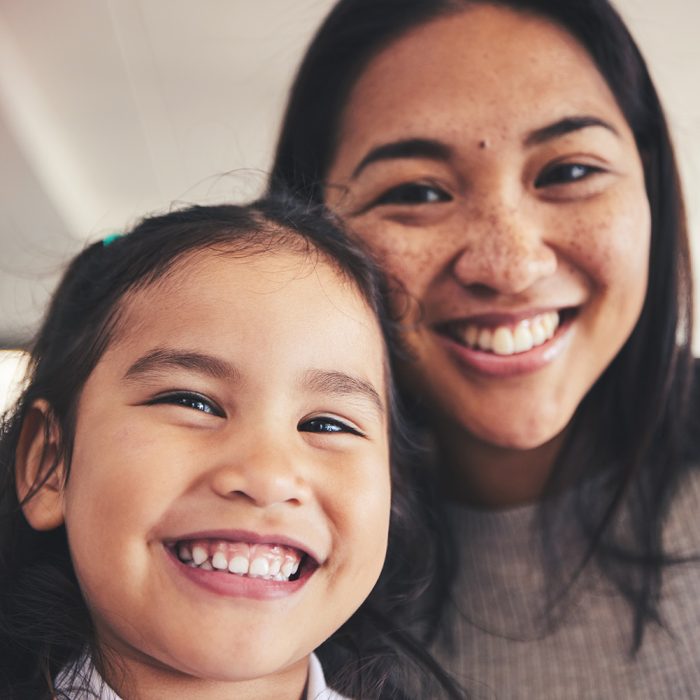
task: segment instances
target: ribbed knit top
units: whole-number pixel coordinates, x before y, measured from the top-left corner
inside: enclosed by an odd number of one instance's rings
[[[700,565],[684,564],[666,569],[661,610],[666,627],[648,624],[642,648],[635,657],[631,657],[632,618],[629,606],[592,564],[585,569],[565,607],[564,616],[553,629],[543,621],[546,589],[541,557],[542,549],[535,525],[536,507],[527,506],[505,511],[483,511],[451,505],[449,513],[455,529],[460,570],[448,612],[454,635],[453,649],[445,637],[435,649],[438,659],[461,680],[473,699],[592,699],[679,700],[700,697]],[[694,474],[676,497],[664,534],[667,552],[678,554],[700,553],[700,478]],[[581,546],[579,538],[564,525],[556,540],[564,552]]]

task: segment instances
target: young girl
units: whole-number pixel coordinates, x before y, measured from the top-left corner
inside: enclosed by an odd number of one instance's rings
[[[401,660],[432,671],[422,677],[423,691],[457,698],[457,691],[430,658],[396,629],[403,603],[421,591],[433,565],[433,550],[419,525],[422,510],[410,500],[406,480],[394,473],[400,434],[382,330],[389,332],[379,282],[371,265],[326,218],[280,198],[246,206],[195,207],[142,221],[130,234],[93,244],[73,261],[57,291],[34,346],[27,389],[5,422],[0,445],[2,496],[0,607],[0,696],[7,699],[74,698],[340,698],[328,688],[314,650],[321,645],[337,688],[356,697],[406,697]],[[389,554],[380,584],[375,588],[389,543]],[[407,557],[409,539],[421,556]]]

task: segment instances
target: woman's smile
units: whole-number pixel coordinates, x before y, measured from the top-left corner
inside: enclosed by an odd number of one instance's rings
[[[446,348],[468,372],[496,377],[509,377],[536,371],[556,359],[569,342],[569,331],[576,311],[567,309],[560,314],[556,311],[540,312],[522,315],[515,319],[481,317],[447,322],[434,326],[434,332],[440,336]]]

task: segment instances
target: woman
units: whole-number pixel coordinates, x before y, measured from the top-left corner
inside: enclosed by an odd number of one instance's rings
[[[394,300],[411,354],[402,367],[404,386],[434,437],[437,471],[455,541],[452,557],[460,567],[449,597],[441,604],[436,647],[447,666],[478,694],[502,698],[690,698],[700,689],[700,665],[695,661],[700,619],[690,555],[700,548],[700,490],[694,475],[687,415],[692,372],[690,266],[680,185],[663,111],[640,54],[618,15],[605,0],[340,0],[312,42],[292,90],[274,166],[272,189],[281,183],[334,208],[377,255],[396,283]]]

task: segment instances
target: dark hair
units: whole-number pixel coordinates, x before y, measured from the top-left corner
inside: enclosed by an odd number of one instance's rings
[[[53,683],[60,671],[80,658],[87,647],[100,662],[89,611],[82,597],[72,565],[64,526],[44,533],[33,530],[23,516],[15,484],[15,454],[23,423],[37,398],[49,402],[52,420],[61,430],[61,454],[55,458],[51,472],[62,457],[69,466],[79,397],[87,380],[119,328],[123,301],[128,293],[155,283],[191,254],[204,249],[249,256],[282,249],[301,252],[329,264],[353,284],[377,318],[392,347],[393,330],[385,306],[384,282],[373,264],[321,208],[301,204],[281,195],[245,205],[197,206],[142,220],[128,235],[92,244],[73,260],[60,283],[32,348],[28,384],[14,409],[4,416],[0,445],[0,696],[8,700],[54,698]],[[389,375],[391,456],[393,485],[389,551],[379,584],[354,616],[323,645],[329,679],[354,696],[366,698],[410,697],[403,689],[413,668],[423,670],[414,681],[456,698],[459,692],[443,671],[401,627],[411,622],[403,612],[411,599],[418,598],[430,579],[431,539],[426,508],[417,499],[406,472],[414,469],[405,459],[407,439]],[[409,557],[406,553],[418,545],[425,557]],[[30,492],[29,499],[50,475],[50,470]]]
[[[683,453],[687,431],[688,397],[693,369],[690,341],[692,337],[692,281],[683,201],[675,159],[663,110],[641,54],[617,12],[604,0],[339,0],[310,45],[292,87],[270,181],[271,190],[282,184],[315,201],[323,201],[323,181],[337,148],[336,139],[345,106],[357,78],[377,53],[411,29],[478,4],[491,4],[541,16],[564,28],[587,50],[614,95],[634,135],[642,159],[652,223],[648,289],[639,321],[624,347],[580,405],[573,422],[570,440],[559,456],[549,483],[550,491],[605,464],[608,468],[606,497],[581,490],[580,523],[587,533],[589,548],[578,570],[593,556],[632,606],[634,619],[633,650],[640,647],[647,620],[657,620],[663,568],[674,560],[662,548],[661,535],[663,523],[686,463]],[[623,507],[628,509],[632,540],[622,543],[612,524]],[[541,511],[544,537],[554,531],[546,505]]]

